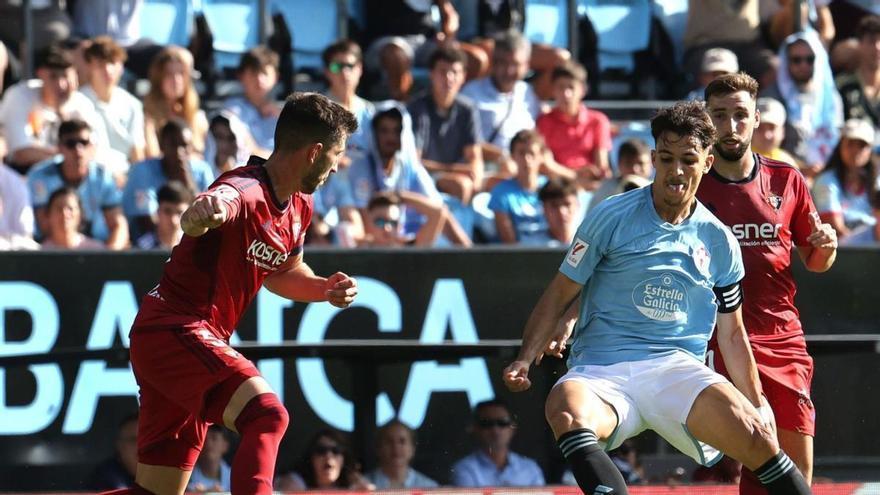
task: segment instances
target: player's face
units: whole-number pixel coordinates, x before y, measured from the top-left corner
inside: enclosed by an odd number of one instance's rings
[[[442,60],[436,63],[430,74],[431,85],[435,96],[442,99],[457,95],[463,84],[465,79],[465,73],[463,65],[459,62],[450,63]]]
[[[328,179],[331,173],[335,173],[337,171],[340,158],[344,155],[345,147],[345,139],[331,146],[325,146],[319,154],[315,161],[312,165],[307,175],[303,178],[302,191],[308,194],[312,193]]]
[[[691,204],[694,198],[702,176],[707,173],[714,159],[707,148],[703,149],[696,138],[688,136],[680,136],[671,132],[665,132],[658,137],[656,150],[652,151],[652,158],[656,173],[652,188],[655,201],[670,208],[683,207]]]
[[[78,180],[84,178],[88,171],[88,166],[94,155],[94,146],[91,140],[91,134],[89,130],[82,129],[79,132],[63,135],[59,143],[59,149],[63,157],[62,168],[63,173],[68,180]]]
[[[788,71],[793,81],[798,84],[806,84],[813,78],[815,61],[815,55],[809,45],[806,42],[798,41],[788,46],[787,57]]]
[[[415,453],[415,448],[410,433],[401,425],[395,424],[387,429],[379,440],[378,445],[377,452],[380,464],[384,466],[408,466]]]
[[[747,91],[740,91],[721,96],[711,96],[707,104],[707,109],[717,132],[717,139],[714,145],[715,152],[727,161],[738,161],[749,151],[754,131],[759,122],[755,101]]]
[[[510,414],[504,407],[498,406],[488,406],[481,409],[477,418],[476,429],[477,436],[484,449],[496,449],[503,450],[508,448],[514,433],[514,424]]]
[[[312,452],[311,457],[312,466],[315,476],[316,484],[320,487],[328,487],[334,484],[339,478],[341,474],[344,462],[344,458],[342,448],[336,442],[329,438],[320,438],[317,442]]]
[[[859,139],[843,138],[840,143],[840,149],[841,159],[844,165],[848,168],[860,168],[866,166],[870,160],[871,154],[871,148],[870,144]]]

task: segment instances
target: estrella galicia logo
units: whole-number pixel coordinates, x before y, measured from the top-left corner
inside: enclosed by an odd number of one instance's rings
[[[636,285],[632,293],[632,300],[637,309],[645,316],[654,320],[666,322],[687,322],[688,304],[687,290],[681,282],[677,281],[672,273],[663,273],[662,275],[645,280]]]

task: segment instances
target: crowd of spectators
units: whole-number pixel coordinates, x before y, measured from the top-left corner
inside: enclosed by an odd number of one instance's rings
[[[651,180],[650,143],[617,135],[626,122],[614,122],[588,104],[589,83],[603,74],[590,74],[564,49],[531,42],[517,30],[515,7],[505,2],[496,23],[482,21],[478,36],[466,40],[457,35],[461,19],[454,1],[383,2],[380,8],[365,0],[362,37],[335,41],[322,54],[324,92],[356,115],[361,128],[351,137],[339,171],[315,196],[316,212],[308,243],[339,247],[460,246],[495,243],[540,246],[566,245],[586,211],[607,196],[647,184]],[[38,42],[34,79],[17,79],[18,26],[0,22],[0,70],[4,71],[0,116],[0,249],[168,249],[180,238],[179,212],[220,174],[245,163],[250,154],[266,156],[274,146],[274,125],[282,103],[279,54],[260,44],[243,53],[235,73],[239,90],[224,99],[202,100],[193,54],[183,46],[159,46],[131,35],[136,9],[106,8],[92,18],[81,13],[107,3],[95,0],[47,1],[35,4]],[[701,99],[703,87],[716,76],[745,70],[761,81],[760,120],[753,142],[754,150],[798,167],[811,184],[819,213],[834,225],[844,244],[874,243],[878,238],[877,128],[880,123],[880,10],[872,2],[813,0],[691,1],[682,41],[681,76],[691,83],[681,98]],[[149,82],[142,94],[132,95],[122,86],[139,79]],[[14,2],[0,2],[0,11],[18,16]],[[439,23],[430,16],[432,4],[439,9]]]

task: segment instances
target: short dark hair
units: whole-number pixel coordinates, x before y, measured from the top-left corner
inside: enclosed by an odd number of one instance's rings
[[[298,92],[290,95],[286,100],[277,122],[274,137],[277,150],[296,151],[310,144],[319,142],[327,146],[338,143],[357,130],[358,124],[354,115],[343,107],[324,96],[317,93],[308,93]]]
[[[118,62],[124,62],[128,59],[126,50],[114,41],[110,36],[102,35],[91,39],[89,44],[83,53],[84,57],[87,62],[93,61]]]
[[[380,120],[385,119],[392,119],[396,121],[398,125],[402,127],[403,123],[403,114],[397,107],[392,107],[385,110],[379,112],[375,114],[371,122],[371,126],[374,131],[378,128],[378,124]]]
[[[739,73],[722,75],[716,78],[708,84],[704,92],[704,99],[707,103],[712,96],[723,96],[741,91],[745,91],[749,93],[752,99],[756,100],[759,88],[758,82],[751,76],[745,73],[741,72]]]
[[[449,64],[459,63],[466,68],[467,62],[466,56],[464,52],[456,48],[444,46],[440,46],[433,51],[429,59],[428,67],[432,71],[439,62],[445,62]]]
[[[572,179],[564,177],[553,177],[548,179],[545,185],[540,189],[538,194],[539,200],[543,203],[551,200],[560,199],[573,195],[577,196],[578,192],[578,184]]]
[[[873,35],[880,34],[880,16],[874,15],[870,15],[862,18],[859,23],[856,30],[856,37],[860,40],[867,35]]]
[[[332,61],[333,57],[339,54],[350,54],[354,55],[357,61],[361,62],[363,58],[361,47],[355,42],[349,39],[341,39],[325,48],[321,55],[324,66],[328,67]]]
[[[49,197],[46,203],[46,210],[48,211],[51,207],[54,202],[60,198],[64,196],[72,195],[76,198],[81,211],[82,209],[82,202],[78,192],[74,187],[68,185],[64,185],[57,189],[52,192]]]
[[[509,150],[512,153],[516,144],[523,143],[538,143],[543,149],[545,146],[545,142],[542,135],[537,130],[531,129],[522,129],[516,133],[510,141]]]
[[[636,138],[631,138],[622,142],[618,150],[618,162],[623,160],[637,157],[649,153],[650,151],[647,145],[643,140]]]
[[[395,206],[399,206],[401,202],[397,194],[387,191],[382,191],[374,194],[369,201],[367,205],[367,211],[371,211],[375,208]]]
[[[587,70],[579,63],[571,61],[568,61],[554,68],[551,74],[551,81],[554,82],[558,79],[563,78],[571,78],[585,85],[587,81]]]
[[[685,102],[678,102],[671,106],[660,109],[651,120],[651,131],[655,141],[659,143],[660,136],[666,132],[671,132],[683,137],[688,136],[696,138],[703,149],[706,149],[714,143],[716,138],[716,131],[702,103],[695,101],[687,101]]]
[[[191,204],[193,200],[193,193],[181,182],[176,180],[172,180],[165,183],[157,192],[157,203]]]
[[[73,59],[69,51],[57,44],[53,44],[37,53],[35,57],[35,67],[38,68],[65,70],[73,67]]]
[[[160,129],[158,135],[159,141],[161,142],[168,138],[173,133],[182,133],[188,130],[192,130],[186,121],[178,117],[174,117],[169,119]]]
[[[511,413],[511,410],[509,406],[505,401],[501,399],[496,397],[496,398],[480,402],[475,406],[473,412],[475,422],[480,419],[480,412],[484,409],[491,407],[500,407],[504,409],[509,413]]]
[[[260,72],[266,67],[272,67],[278,70],[280,60],[278,54],[269,48],[263,45],[259,45],[254,47],[242,54],[237,70],[239,74],[248,70],[256,72]]]
[[[85,121],[81,119],[71,119],[63,121],[59,126],[57,137],[60,142],[65,136],[78,133],[84,130],[92,131],[92,127]]]

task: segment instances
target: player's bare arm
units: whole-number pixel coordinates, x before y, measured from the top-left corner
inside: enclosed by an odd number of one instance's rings
[[[562,273],[557,273],[539,300],[528,320],[524,331],[522,345],[517,359],[504,369],[503,378],[505,385],[512,391],[517,392],[527,390],[531,385],[528,375],[531,364],[541,355],[551,339],[557,331],[560,320],[582,288],[582,285],[572,280]]]
[[[558,323],[555,332],[552,333],[545,345],[543,352],[536,357],[535,364],[539,365],[544,356],[550,356],[562,359],[568,341],[572,334],[579,315],[579,306],[576,297],[571,303]]]
[[[806,238],[811,246],[798,246],[798,252],[805,266],[809,271],[816,272],[825,272],[832,266],[836,258],[837,242],[837,233],[831,224],[822,222],[818,214],[814,212],[809,216],[811,228],[811,234]]]
[[[203,235],[209,230],[220,226],[227,220],[227,209],[222,199],[211,193],[199,196],[187,210],[181,215],[181,227],[184,233],[190,236],[195,237]]]
[[[746,330],[742,319],[741,308],[737,308],[734,312],[717,314],[717,337],[720,350],[726,367],[734,384],[756,408],[762,405],[762,391],[756,363],[750,347]]]
[[[329,277],[322,277],[315,274],[312,270],[303,260],[302,252],[300,254],[287,260],[276,272],[268,276],[264,281],[264,286],[277,295],[293,300],[303,302],[317,302],[326,301],[337,307],[346,308],[353,302],[358,292],[357,283],[355,279],[341,272],[335,273]]]

